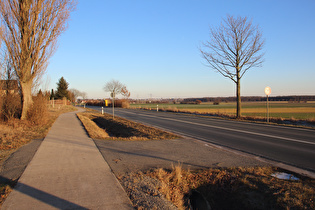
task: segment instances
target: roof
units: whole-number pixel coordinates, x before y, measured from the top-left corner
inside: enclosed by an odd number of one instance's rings
[[[18,85],[18,81],[16,80],[0,80],[0,90],[17,90],[19,89]]]

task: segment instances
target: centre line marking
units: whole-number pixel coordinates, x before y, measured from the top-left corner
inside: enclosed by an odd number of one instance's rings
[[[129,111],[123,111],[120,110],[121,112],[125,112],[138,115],[143,116],[160,119],[164,119],[172,121],[178,122],[195,125],[207,127],[219,129],[231,131],[236,132],[249,134],[253,135],[257,135],[271,138],[275,138],[287,141],[289,141],[301,143],[313,145],[315,145],[315,142],[308,142],[306,141],[289,138],[278,136],[276,136],[265,134],[253,132],[248,131],[240,130],[229,128],[217,126],[204,124],[192,122],[180,120],[165,117],[161,117],[144,114],[128,112]]]

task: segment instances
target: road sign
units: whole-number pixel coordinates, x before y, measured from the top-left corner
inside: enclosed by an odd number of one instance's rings
[[[271,93],[271,88],[270,87],[266,87],[265,89],[265,93],[268,97]]]
[[[267,86],[265,89],[265,93],[267,96],[267,123],[269,123],[269,108],[268,97],[271,93],[271,88]]]
[[[113,98],[115,98],[115,93],[113,91],[111,94],[112,99]]]

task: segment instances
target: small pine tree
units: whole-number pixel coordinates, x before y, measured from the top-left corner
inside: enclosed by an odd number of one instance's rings
[[[63,99],[65,96],[68,100],[69,98],[69,93],[68,89],[69,83],[67,83],[65,79],[62,76],[59,80],[59,82],[57,84],[57,92],[55,94],[55,99]]]
[[[50,94],[50,98],[51,100],[55,98],[54,90],[52,89]]]

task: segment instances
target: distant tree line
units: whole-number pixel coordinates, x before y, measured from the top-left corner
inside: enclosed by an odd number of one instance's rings
[[[296,102],[315,101],[315,95],[309,95],[305,96],[275,96],[269,97],[268,101],[281,101]],[[182,103],[194,103],[199,100],[199,101],[206,102],[236,102],[237,98],[235,97],[204,97],[202,98],[189,98],[183,99]],[[245,96],[240,99],[244,102],[253,102],[266,101],[266,97],[252,96]]]

